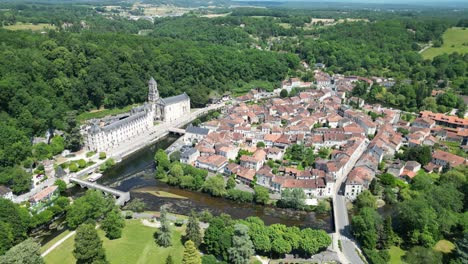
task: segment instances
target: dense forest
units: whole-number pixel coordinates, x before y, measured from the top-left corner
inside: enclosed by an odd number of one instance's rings
[[[59,129],[71,134],[78,134],[77,124],[72,118],[78,113],[101,108],[118,108],[145,101],[147,92],[146,82],[152,75],[158,80],[161,96],[168,96],[183,92],[189,93],[195,108],[206,104],[210,97],[229,92],[236,94],[245,92],[254,87],[275,88],[285,77],[302,75],[299,61],[303,60],[311,64],[318,62],[325,63],[329,73],[355,74],[368,77],[374,76],[393,77],[397,84],[391,88],[377,86],[356,88],[354,94],[367,100],[412,111],[424,109],[439,111],[465,107],[464,103],[455,97],[457,93],[468,94],[467,55],[454,54],[438,56],[431,61],[423,59],[417,51],[426,43],[441,41],[441,35],[447,28],[463,22],[464,12],[439,11],[407,12],[373,12],[358,10],[347,10],[348,18],[367,18],[367,21],[337,23],[332,26],[313,25],[309,23],[313,17],[343,18],[342,10],[239,9],[232,9],[230,15],[212,18],[199,17],[207,10],[194,10],[181,17],[171,18],[156,18],[154,23],[146,20],[131,21],[101,7],[106,4],[74,6],[64,3],[58,4],[3,3],[0,19],[5,26],[17,23],[47,23],[55,25],[55,29],[46,30],[43,34],[27,31],[11,31],[0,28],[0,112],[1,117],[0,172],[22,163],[32,155],[30,140],[33,136],[42,136],[47,129]],[[65,138],[65,147],[76,149],[80,141],[70,136]],[[450,92],[435,99],[429,96],[434,88],[443,88]],[[9,177],[1,181],[14,186]],[[213,10],[214,13],[227,11],[222,8]],[[146,35],[139,35],[140,30],[145,30]]]
[[[455,53],[441,55],[426,61],[418,52],[427,44],[441,45],[443,32],[452,26],[467,27],[467,12],[446,10],[404,11],[336,10],[221,8],[208,11],[195,9],[181,17],[154,18],[154,22],[142,19],[135,21],[120,16],[116,10],[107,11],[102,7],[115,1],[74,6],[66,2],[31,4],[25,2],[0,4],[0,19],[2,27],[23,23],[46,23],[55,26],[42,32],[0,30],[0,184],[9,185],[16,195],[28,191],[31,185],[31,175],[23,168],[30,168],[33,163],[59,153],[65,148],[76,150],[80,148],[79,125],[76,119],[77,114],[100,108],[119,108],[145,102],[147,95],[147,81],[154,75],[162,97],[187,92],[194,107],[204,106],[212,97],[227,93],[240,94],[256,87],[271,89],[278,87],[281,81],[290,76],[305,76],[300,60],[310,64],[325,63],[327,73],[394,78],[396,84],[391,87],[358,83],[351,95],[363,97],[367,101],[411,111],[428,110],[443,113],[457,107],[460,117],[467,106],[458,94],[468,95],[468,55]],[[457,248],[444,262],[459,257],[467,247],[467,238],[459,236],[467,225],[466,167],[460,167],[438,176],[418,174],[408,186],[382,175],[371,184],[370,192],[364,192],[356,202],[353,220],[353,231],[370,263],[385,263],[388,259],[388,250],[392,245],[408,249],[407,263],[422,261],[417,257],[428,256],[425,263],[439,263],[443,258],[430,249],[436,241],[446,238],[457,242]],[[49,221],[54,215],[63,213],[68,204],[62,199],[64,204],[52,210],[32,217],[21,207],[0,199],[0,231],[7,239],[0,243],[0,254],[27,237],[27,231]],[[232,236],[234,221],[217,222],[220,231],[212,228],[212,244],[206,243],[208,253],[225,257],[225,248],[219,248],[218,231]],[[32,137],[44,135],[51,128],[65,131],[64,137],[55,137],[50,144],[32,145]],[[309,254],[307,248],[274,242],[263,250],[271,249],[279,255],[295,250]],[[375,208],[375,197],[381,198],[393,207],[392,214],[382,217]],[[326,26],[311,23],[311,18],[362,19],[356,22],[345,21]],[[188,7],[199,4],[186,0],[148,0],[147,3],[180,4]],[[432,97],[432,89],[443,89],[445,93]],[[225,14],[214,18],[201,17],[207,13]],[[130,3],[122,4],[122,10],[131,10]],[[264,233],[266,227],[261,226],[258,233]],[[268,236],[260,242],[271,243]],[[221,6],[230,1],[216,1]],[[298,161],[305,163],[304,157],[297,157]],[[294,148],[286,155],[294,156]],[[285,240],[270,236],[277,241]]]
[[[355,215],[352,219],[352,231],[362,247],[366,256],[371,263],[388,263],[390,257],[388,251],[393,246],[401,247],[408,251],[403,259],[407,263],[450,263],[454,264],[463,263],[467,260],[466,256],[467,238],[467,218],[468,200],[466,194],[468,189],[467,172],[468,166],[460,166],[440,175],[421,173],[414,177],[409,185],[389,174],[385,173],[374,179],[370,186],[370,191],[365,191],[358,196],[354,209]],[[440,239],[455,241],[455,250],[450,254],[442,254],[432,249]],[[391,213],[379,214],[376,208],[377,197],[383,199],[391,209]]]

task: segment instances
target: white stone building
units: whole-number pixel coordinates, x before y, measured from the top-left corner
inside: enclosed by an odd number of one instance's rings
[[[114,116],[110,116],[100,119],[95,119],[88,122],[82,129],[85,140],[85,144],[89,150],[98,151],[105,151],[111,149],[125,141],[130,140],[139,134],[153,127],[155,120],[160,120],[166,122],[172,122],[190,113],[190,98],[184,92],[183,94],[167,98],[160,98],[156,82],[152,77],[149,82],[149,87],[148,102],[141,106],[135,107],[129,112]]]

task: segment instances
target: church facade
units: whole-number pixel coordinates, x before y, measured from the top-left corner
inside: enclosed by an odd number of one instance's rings
[[[136,107],[126,113],[113,116],[108,116],[101,119],[96,119],[90,120],[87,124],[82,127],[82,133],[84,137],[86,146],[88,150],[97,151],[106,151],[148,130],[153,127],[155,121],[173,122],[182,117],[190,114],[190,99],[188,95],[184,93],[179,95],[167,98],[160,98],[156,81],[152,77],[148,83],[149,89],[148,98],[148,102],[141,106]]]
[[[190,114],[190,100],[189,96],[185,93],[175,96],[163,99],[159,97],[159,92],[157,88],[157,83],[152,77],[149,82],[149,90],[148,101],[154,108],[154,114],[155,120],[161,120],[167,122],[172,122],[185,115]]]

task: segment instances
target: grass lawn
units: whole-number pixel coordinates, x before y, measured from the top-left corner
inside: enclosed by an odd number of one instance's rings
[[[432,47],[424,51],[421,55],[426,59],[431,59],[435,57],[444,53],[452,53],[456,52],[463,53],[468,53],[468,45],[462,45],[468,43],[468,30],[464,30],[461,28],[457,28],[455,27],[448,29],[443,35],[444,44],[440,47]]]
[[[41,31],[47,29],[55,29],[55,26],[50,24],[41,23],[37,24],[27,23],[22,23],[20,22],[13,25],[5,26],[4,27],[5,29],[12,30],[24,30]]]
[[[438,251],[442,253],[447,254],[451,252],[455,249],[455,245],[451,242],[447,240],[441,240],[436,243],[436,245],[432,248],[436,251]]]
[[[56,237],[54,238],[50,241],[41,247],[41,253],[45,252],[48,249],[58,241],[70,233],[71,231],[67,229],[68,230],[66,230]]]
[[[389,264],[399,264],[403,263],[401,259],[402,256],[405,255],[405,251],[399,247],[393,246],[391,246],[389,250],[390,258]]]
[[[123,108],[105,109],[91,111],[82,113],[77,116],[77,121],[81,122],[92,119],[98,118],[102,118],[109,115],[115,115],[127,112],[131,110],[132,108],[136,106],[137,105],[130,105]]]
[[[145,226],[138,220],[127,220],[121,239],[112,240],[106,239],[103,230],[98,231],[103,243],[108,261],[111,263],[133,263],[137,264],[154,263],[163,263],[169,254],[171,254],[175,263],[181,263],[183,254],[184,248],[181,242],[181,228],[173,228],[173,246],[168,248],[163,248],[156,245],[152,234],[158,229]],[[60,263],[67,264],[76,262],[72,252],[74,248],[74,235],[45,257],[46,264],[53,264]]]
[[[279,23],[279,27],[280,26],[286,29],[290,29],[292,27],[291,24],[287,23]]]

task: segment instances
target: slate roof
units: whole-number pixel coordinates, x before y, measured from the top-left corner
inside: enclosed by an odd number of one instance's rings
[[[161,102],[165,105],[175,104],[186,100],[190,100],[189,96],[184,92],[184,93],[179,95],[166,98],[162,99],[161,98]]]
[[[201,135],[207,135],[209,133],[209,129],[198,127],[191,125],[189,125],[186,129],[186,133],[198,134]]]
[[[198,150],[194,148],[188,148],[184,150],[181,154],[182,157],[186,157],[187,158],[196,153]]]
[[[111,131],[127,124],[135,120],[146,116],[148,111],[150,111],[149,105],[145,104],[145,105],[133,108],[129,113],[121,114],[122,115],[113,116],[101,119],[107,124],[100,128],[99,124],[100,120],[95,120],[91,126],[89,132],[94,134],[103,131]]]

